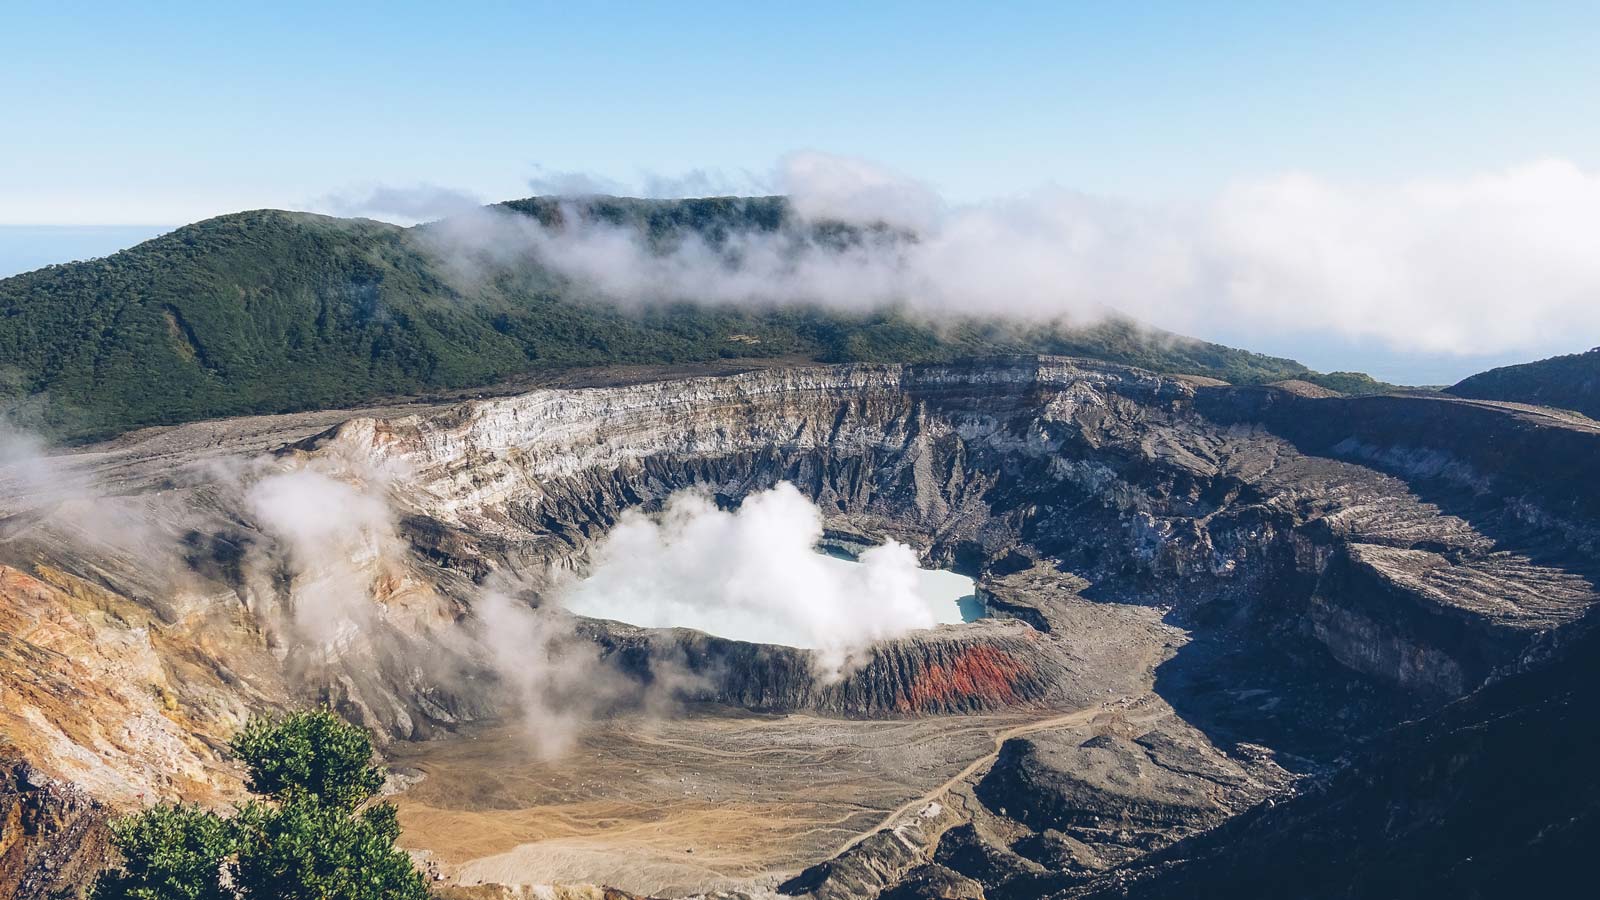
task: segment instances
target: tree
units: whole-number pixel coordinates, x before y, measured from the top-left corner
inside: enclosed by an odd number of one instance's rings
[[[371,764],[373,749],[366,732],[343,721],[329,709],[293,713],[280,719],[255,718],[231,740],[232,751],[248,768],[247,788],[253,793],[282,801],[302,791],[335,808],[350,810],[376,794],[384,782],[384,772]]]
[[[232,749],[247,768],[246,787],[263,798],[248,802],[230,819],[192,805],[159,805],[113,824],[113,843],[125,858],[121,867],[103,874],[95,884],[94,900],[421,900],[429,896],[425,879],[405,853],[394,846],[399,834],[395,808],[389,803],[369,804],[385,780],[382,770],[372,764],[373,749],[366,733],[325,709],[253,720],[233,738]]]
[[[300,795],[277,804],[251,803],[235,819],[238,843],[231,879],[240,897],[250,900],[419,900],[429,896],[424,877],[416,870],[409,856],[393,846],[400,832],[392,804],[378,804],[354,814]]]
[[[222,865],[234,846],[230,824],[213,812],[189,805],[162,805],[112,823],[112,842],[125,858],[122,868],[101,875],[92,894],[95,900],[225,900],[234,896],[221,885]]]

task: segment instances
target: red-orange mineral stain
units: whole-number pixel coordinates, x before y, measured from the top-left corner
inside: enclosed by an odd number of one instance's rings
[[[1018,701],[1016,685],[1026,670],[1024,665],[1008,653],[988,646],[979,646],[963,650],[949,666],[935,663],[919,674],[907,693],[898,700],[897,707],[902,711],[920,711],[947,707],[957,698],[980,697],[993,705],[1008,705]]]

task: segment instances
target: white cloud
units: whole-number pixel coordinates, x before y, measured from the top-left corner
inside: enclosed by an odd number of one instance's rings
[[[642,175],[640,196],[663,198],[697,198],[702,197],[769,194],[774,192],[770,180],[747,171],[731,174],[721,170],[696,168],[678,175],[647,172]]]
[[[338,216],[370,218],[406,225],[435,220],[468,212],[483,205],[483,201],[471,192],[429,184],[419,184],[410,186],[376,186],[364,191],[331,194],[313,203],[314,208]]]
[[[1300,174],[1240,185],[1226,192],[1211,209],[1202,250],[1222,275],[1214,293],[1218,313],[1237,317],[1260,331],[1328,329],[1347,336],[1374,338],[1401,349],[1470,353],[1506,351],[1558,341],[1573,331],[1600,333],[1600,176],[1563,161],[1546,161],[1459,180],[1424,180],[1382,187],[1340,185]]]
[[[629,183],[592,173],[549,169],[536,165],[534,175],[527,180],[531,194],[538,196],[575,198],[601,195],[658,198],[695,198],[721,196],[770,194],[776,192],[774,178],[745,171],[730,173],[717,169],[697,168],[675,175],[652,171],[641,171],[636,182]]]
[[[249,486],[243,501],[263,532],[276,540],[293,580],[291,586],[292,620],[301,637],[332,652],[360,636],[380,612],[374,597],[374,582],[405,550],[395,530],[395,516],[380,485],[338,478],[313,468],[293,468],[266,474]]]
[[[571,620],[555,614],[551,609],[535,609],[498,590],[486,590],[474,605],[477,629],[474,633],[510,705],[509,714],[520,718],[532,748],[544,758],[555,758],[568,750],[585,726],[616,700],[640,689],[602,661],[596,644],[575,634]]]
[[[35,527],[49,529],[50,535],[41,539],[54,546],[66,541],[75,549],[92,554],[110,553],[138,561],[146,575],[152,576],[165,588],[174,590],[184,577],[174,538],[135,497],[125,497],[103,483],[76,456],[53,451],[45,440],[0,418],[0,521],[11,520],[0,532],[0,543],[27,535]]]
[[[617,181],[591,173],[561,170],[549,170],[537,165],[534,173],[528,180],[528,187],[534,196],[583,197],[602,195],[625,195],[633,192]]]
[[[814,549],[823,532],[819,508],[787,482],[746,497],[737,511],[723,511],[702,494],[686,491],[674,494],[656,518],[632,510],[595,546],[588,575],[562,591],[562,603],[572,612],[650,627],[687,627],[739,640],[809,648],[819,651],[819,674],[830,675],[868,644],[937,624],[934,614],[918,590],[918,562],[911,548],[892,541],[864,552],[857,567],[832,564]]]
[[[1600,334],[1600,176],[1565,161],[1545,161],[1469,178],[1378,185],[1346,184],[1297,173],[1236,183],[1208,201],[1159,208],[1052,187],[978,204],[948,205],[928,186],[854,159],[807,153],[786,157],[773,177],[801,218],[889,224],[917,235],[869,232],[862,243],[842,250],[795,230],[735,234],[715,249],[692,236],[664,254],[631,231],[590,222],[548,232],[526,218],[477,210],[431,229],[427,239],[465,271],[532,258],[605,296],[629,303],[690,299],[721,303],[819,303],[859,310],[892,303],[929,315],[990,315],[1089,322],[1114,312],[1174,331],[1264,335],[1328,335],[1377,342],[1399,351],[1466,354],[1502,353],[1570,343],[1573,333]]]
[[[805,219],[828,219],[863,225],[882,224],[922,232],[936,229],[945,213],[945,203],[931,186],[860,159],[813,152],[789,154],[780,162],[776,178],[780,191],[792,198],[796,212]]]

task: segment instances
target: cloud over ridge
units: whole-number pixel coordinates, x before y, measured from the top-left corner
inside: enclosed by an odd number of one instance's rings
[[[1555,159],[1462,178],[1417,180],[1379,185],[1339,183],[1304,173],[1237,182],[1205,201],[1159,207],[1048,186],[1020,195],[967,204],[949,203],[928,185],[857,159],[805,152],[785,158],[764,184],[788,196],[797,219],[882,226],[848,247],[816,242],[790,231],[734,233],[716,248],[692,235],[664,252],[630,229],[589,222],[555,229],[491,208],[457,216],[436,227],[429,238],[446,255],[513,260],[531,254],[549,268],[622,302],[687,299],[718,303],[817,303],[854,310],[894,305],[926,316],[981,315],[1085,322],[1116,314],[1182,333],[1225,321],[1231,332],[1249,334],[1325,334],[1376,341],[1396,350],[1468,354],[1538,348],[1579,330],[1600,332],[1600,174]],[[702,172],[686,180],[701,187],[712,183]]]

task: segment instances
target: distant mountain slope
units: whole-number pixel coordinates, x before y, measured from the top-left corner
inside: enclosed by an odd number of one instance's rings
[[[826,361],[927,361],[967,355],[1025,352],[1062,353],[1244,382],[1300,378],[1349,391],[1375,385],[1363,376],[1319,375],[1294,362],[1172,336],[1155,338],[1125,322],[1109,322],[1081,329],[973,320],[932,325],[894,311],[851,313],[811,306],[769,307],[669,303],[628,310],[595,298],[584,288],[522,256],[465,279],[436,253],[440,224],[409,229],[368,221],[262,209],[198,222],[104,259],[54,266],[0,281],[0,410],[24,424],[70,440],[105,436],[135,427],[219,416],[353,405],[382,396],[486,385],[518,374],[588,365],[801,356]],[[640,229],[652,245],[666,246],[691,231],[713,246],[735,232],[804,228],[813,244],[847,246],[866,232],[845,225],[796,224],[783,198],[718,198],[669,202],[601,198],[574,203],[534,197],[499,207],[561,228],[572,215]]]
[[[1576,411],[1593,418],[1600,418],[1600,346],[1585,353],[1559,356],[1535,362],[1498,368],[1474,375],[1447,389],[1448,393],[1474,399],[1497,400],[1534,404]]]

